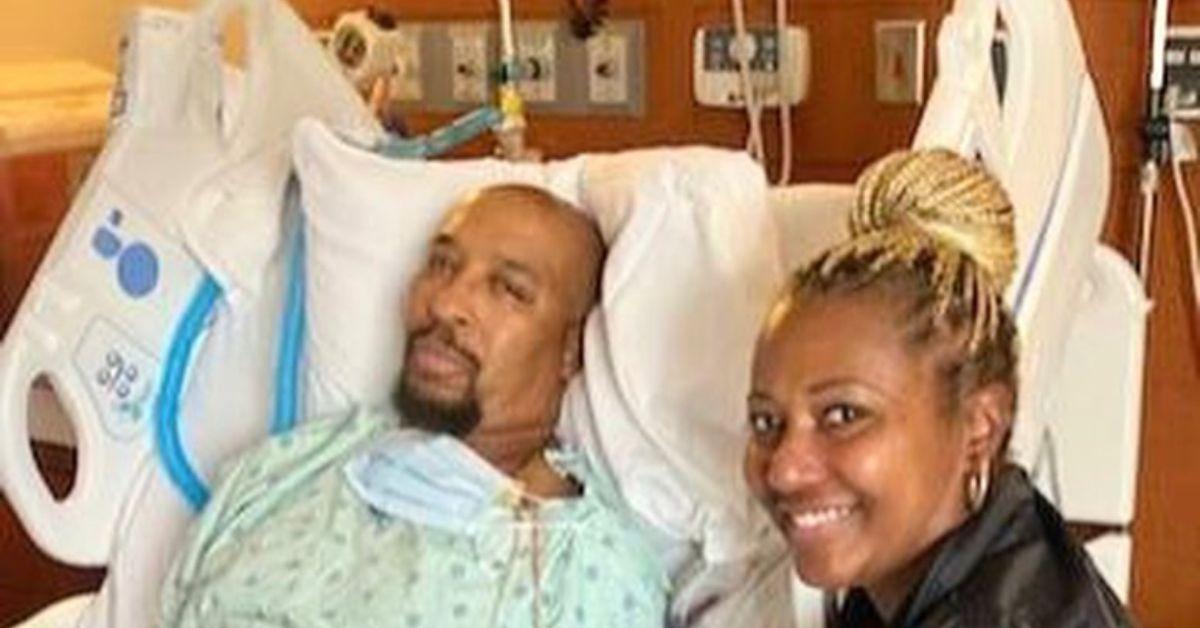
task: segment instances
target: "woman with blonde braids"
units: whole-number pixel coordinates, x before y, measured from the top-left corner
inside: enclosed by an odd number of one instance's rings
[[[999,184],[980,167],[945,150],[894,153],[875,164],[861,178],[851,224],[852,237],[799,270],[771,311],[756,349],[748,416],[752,437],[745,460],[746,479],[787,539],[796,572],[804,582],[830,591],[829,617],[834,626],[1126,626],[1131,620],[1080,547],[1070,538],[1058,513],[1004,457],[1017,395],[1015,326],[1002,298],[1015,267],[1012,207]]]

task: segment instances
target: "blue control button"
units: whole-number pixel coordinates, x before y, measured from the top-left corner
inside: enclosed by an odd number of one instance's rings
[[[117,255],[121,247],[121,243],[118,237],[111,231],[105,228],[101,228],[95,232],[92,241],[92,248],[100,257],[106,260],[111,259]]]
[[[158,281],[159,265],[157,257],[152,249],[146,244],[139,242],[128,247],[120,256],[118,263],[118,275],[119,283],[123,291],[132,297],[139,298],[147,295],[154,289]]]

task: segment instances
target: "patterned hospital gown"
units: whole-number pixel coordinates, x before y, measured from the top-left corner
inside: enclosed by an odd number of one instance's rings
[[[535,525],[527,524],[529,512],[500,503],[489,508],[477,533],[461,534],[389,517],[365,503],[348,483],[342,469],[346,461],[391,429],[395,419],[387,414],[362,412],[337,421],[313,421],[289,435],[274,439],[237,461],[228,471],[177,558],[162,594],[162,625],[184,627],[256,626],[448,628],[619,628],[662,627],[666,614],[668,578],[634,525],[600,485],[584,473],[585,494],[579,498],[540,502]]]

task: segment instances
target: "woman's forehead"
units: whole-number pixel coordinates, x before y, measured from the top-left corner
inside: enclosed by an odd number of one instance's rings
[[[756,354],[755,375],[766,378],[776,377],[797,385],[814,384],[822,380],[835,378],[864,380],[883,386],[899,387],[911,385],[923,361],[909,350],[900,307],[894,300],[864,292],[791,299],[784,310],[778,307],[770,316]]]

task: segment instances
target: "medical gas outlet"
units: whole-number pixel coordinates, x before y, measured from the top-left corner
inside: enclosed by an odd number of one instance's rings
[[[481,104],[487,102],[490,96],[490,67],[493,62],[489,50],[489,30],[487,25],[482,24],[457,25],[450,27],[448,32],[451,52],[452,100],[458,103]]]
[[[617,32],[606,30],[591,37],[587,42],[588,68],[588,99],[595,104],[619,105],[627,103],[629,99],[629,38]]]
[[[556,43],[557,23],[532,23],[519,25],[516,29],[516,48],[519,67],[518,88],[523,98],[529,103],[549,103],[557,100],[557,48]]]

